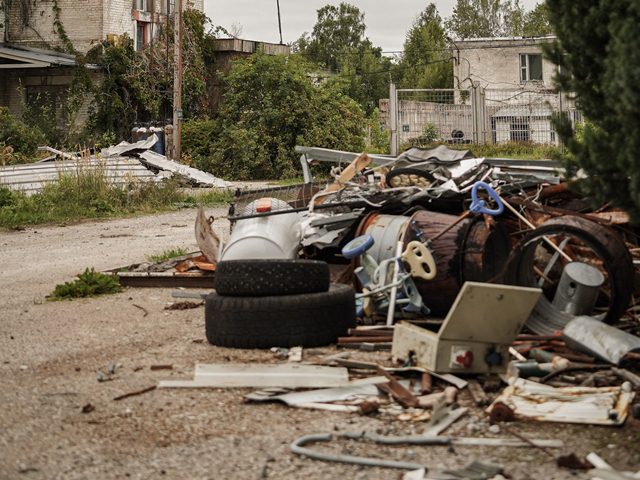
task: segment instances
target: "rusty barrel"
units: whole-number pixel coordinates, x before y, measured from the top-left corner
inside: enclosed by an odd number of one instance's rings
[[[465,281],[499,282],[511,248],[507,231],[498,223],[488,228],[481,217],[471,217],[463,220],[433,242],[431,246],[437,269],[437,276],[431,281],[414,278],[417,287],[425,303],[435,316],[446,316],[458,293]],[[383,237],[376,235],[380,240],[390,245],[377,245],[377,252],[389,252],[382,258],[375,258],[378,262],[394,255],[396,242],[401,239],[405,245],[418,238],[415,227],[422,232],[424,240],[431,238],[456,221],[458,217],[451,215],[429,211],[418,211],[405,221],[392,221],[388,215],[370,214],[363,220],[358,229],[358,234],[371,233],[378,229],[392,227],[390,232]]]
[[[491,282],[499,283],[510,252],[510,240],[506,229],[498,223],[488,228],[481,217],[470,217],[462,221],[432,243],[432,251],[438,271],[436,277],[430,281],[415,278],[416,285],[426,305],[432,310],[432,314],[438,316],[446,315],[465,281]],[[419,211],[413,215],[411,219],[423,233],[423,239],[429,239],[454,222],[458,217],[446,214],[427,211]],[[406,243],[415,238],[415,234],[404,238]]]

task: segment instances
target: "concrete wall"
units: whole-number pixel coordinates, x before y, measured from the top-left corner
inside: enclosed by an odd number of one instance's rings
[[[520,77],[520,54],[541,54],[543,44],[552,41],[553,37],[542,37],[538,38],[492,39],[477,40],[455,41],[452,51],[454,66],[454,88],[469,88],[473,80],[488,89],[549,89],[553,88],[552,78],[556,69],[554,64],[543,58],[542,70],[543,74],[543,81],[521,82]]]
[[[27,95],[32,89],[32,93],[45,92],[56,92],[64,97],[71,87],[75,73],[74,68],[57,68],[4,70],[0,80],[0,106],[6,106],[16,116],[21,116],[27,103]],[[92,98],[87,96],[76,117],[74,126],[79,127],[86,123],[88,119],[88,111]],[[94,83],[100,83],[104,75],[99,72],[91,72],[91,78]],[[58,126],[62,127],[65,125],[60,125],[61,115],[51,121],[58,122]]]

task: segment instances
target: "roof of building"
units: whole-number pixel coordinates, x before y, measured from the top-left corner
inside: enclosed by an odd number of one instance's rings
[[[498,44],[502,46],[515,46],[530,45],[546,43],[556,39],[556,35],[548,35],[550,36],[528,37],[493,37],[473,38],[453,39],[451,42],[454,47],[463,48],[467,47],[468,44],[472,44],[471,48],[477,48],[482,44],[493,45]]]
[[[47,50],[15,45],[14,44],[0,43],[0,69],[44,68],[51,67],[71,67],[78,66],[75,57],[71,55],[51,50]],[[86,65],[90,68],[99,68],[95,65]]]
[[[290,53],[290,49],[289,45],[235,38],[222,38],[214,40],[214,50],[217,51],[238,52],[247,53],[254,53],[261,49],[264,53],[273,55],[277,54],[286,55]]]

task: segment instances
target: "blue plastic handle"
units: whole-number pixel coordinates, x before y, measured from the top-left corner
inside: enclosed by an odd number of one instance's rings
[[[355,238],[348,243],[343,247],[342,252],[343,256],[348,259],[352,259],[365,253],[374,243],[373,237],[369,234],[365,234]]]
[[[504,211],[504,206],[499,196],[491,186],[484,182],[478,181],[473,186],[471,191],[472,201],[469,210],[475,214],[485,214],[493,216],[499,215]],[[485,206],[486,202],[483,200],[478,198],[478,190],[481,188],[486,191],[491,199],[493,199],[497,206],[495,209],[490,209]]]

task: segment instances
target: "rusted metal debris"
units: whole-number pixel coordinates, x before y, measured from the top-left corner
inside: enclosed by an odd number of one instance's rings
[[[129,397],[141,395],[147,393],[156,389],[158,387],[155,385],[139,390],[127,393],[114,397],[113,400],[116,401],[122,400]]]

